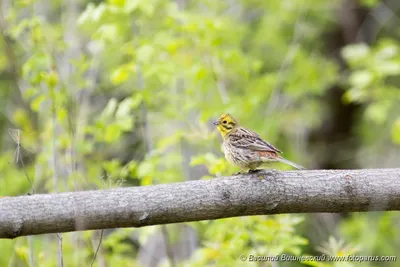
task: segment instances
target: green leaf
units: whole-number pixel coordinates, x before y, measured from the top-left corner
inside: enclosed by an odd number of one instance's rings
[[[111,75],[111,80],[113,84],[118,85],[126,81],[136,70],[136,66],[133,64],[129,64],[120,67],[113,71],[113,72]]]
[[[77,20],[78,25],[82,25],[86,24],[92,19],[93,15],[93,13],[96,7],[95,6],[93,3],[88,3],[84,12],[82,12],[82,13]]]
[[[378,124],[383,124],[386,120],[388,111],[390,106],[385,102],[379,102],[371,104],[367,108],[365,114],[367,118]]]
[[[386,59],[390,59],[398,55],[399,51],[399,47],[396,45],[392,43],[383,43],[382,45],[382,42],[380,43],[383,47],[379,49],[379,50],[376,54],[376,58],[380,60]]]
[[[118,172],[121,166],[121,162],[119,160],[115,159],[111,160],[102,162],[102,167],[110,174],[114,174]]]
[[[392,137],[393,142],[400,145],[400,116],[395,122],[392,127],[391,135]]]
[[[154,163],[147,161],[143,161],[139,166],[137,170],[137,174],[140,178],[141,177],[152,175],[155,173],[155,168]]]
[[[378,0],[361,0],[361,4],[368,8],[373,8],[379,5],[377,4],[380,4],[380,1]]]
[[[24,99],[28,100],[29,99],[39,94],[41,90],[36,87],[31,87],[29,88],[28,89],[24,91],[23,95]]]
[[[100,116],[100,120],[103,121],[111,119],[114,113],[116,108],[117,108],[118,103],[116,99],[115,98],[111,98],[108,102],[106,106]]]
[[[387,62],[383,62],[376,66],[378,72],[383,75],[386,76],[390,76],[399,75],[400,73],[400,62],[392,61],[385,61]]]
[[[348,61],[355,64],[365,60],[366,59],[367,59],[370,53],[370,49],[368,45],[363,43],[359,44],[356,44],[348,45],[342,49],[342,56]]]
[[[104,141],[108,143],[112,143],[118,140],[120,137],[122,133],[120,128],[118,125],[114,124],[110,124],[109,126],[108,124],[106,128],[105,126]]]
[[[97,39],[105,40],[106,41],[113,42],[118,38],[115,38],[119,36],[118,30],[118,26],[114,23],[110,23],[108,24],[104,24],[94,33],[93,37]]]
[[[132,108],[137,108],[142,103],[143,99],[143,94],[140,92],[135,92],[133,96],[131,98],[132,102],[131,104]]]
[[[205,153],[207,154],[203,154],[195,156],[192,157],[190,163],[191,166],[195,166],[205,164],[203,165],[209,164],[216,161],[217,159],[217,158],[214,154],[210,153]]]
[[[373,76],[372,73],[366,70],[359,70],[361,71],[356,71],[351,74],[350,79],[349,79],[351,84],[355,87],[359,87],[364,88],[370,85],[373,80]]]
[[[16,246],[15,248],[15,252],[18,257],[26,264],[28,264],[28,247],[24,245],[20,246]]]
[[[151,45],[147,44],[142,46],[141,46],[137,49],[136,54],[137,60],[141,62],[147,62],[151,61],[152,57],[153,57],[155,52],[155,48]]]
[[[117,110],[115,114],[116,118],[122,118],[128,116],[130,116],[130,111],[132,110],[133,102],[132,98],[131,97],[127,97],[129,98],[126,98],[119,103]]]
[[[111,5],[115,5],[121,7],[123,7],[126,3],[127,2],[131,2],[130,0],[126,1],[127,0],[108,0],[107,2],[111,4]]]
[[[68,111],[65,108],[61,107],[62,108],[58,108],[56,111],[56,113],[58,121],[65,121],[68,115]]]
[[[177,131],[177,132],[173,134],[160,139],[158,143],[157,144],[157,148],[161,150],[164,150],[180,141],[181,139],[184,135],[184,133],[180,131]]]
[[[30,106],[33,111],[38,112],[40,111],[41,104],[45,101],[46,101],[46,96],[42,94],[37,97],[31,102]]]
[[[117,119],[116,124],[120,129],[120,130],[125,132],[132,131],[132,130],[134,126],[134,118],[132,116],[129,116],[125,117],[121,117]]]
[[[25,30],[29,30],[31,22],[31,20],[27,19],[22,19],[21,22],[14,26],[10,25],[11,29],[11,35],[14,37],[12,38],[18,39],[20,36]]]
[[[133,12],[134,11],[139,7],[140,3],[143,0],[129,0],[131,1],[126,1],[124,8],[125,11],[129,13]]]
[[[361,88],[356,87],[348,90],[343,94],[342,99],[343,103],[348,104],[353,102],[357,102],[360,103],[367,100],[368,98],[367,92],[366,91],[361,89]]]
[[[89,14],[90,18],[91,19],[96,22],[100,21],[107,10],[107,5],[104,3],[99,4],[96,8],[92,8],[95,6],[91,6],[91,3],[89,3],[88,7],[90,10]]]

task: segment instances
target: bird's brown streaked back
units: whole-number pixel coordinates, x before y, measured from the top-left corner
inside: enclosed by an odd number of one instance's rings
[[[232,145],[239,148],[245,149],[249,149],[255,151],[265,152],[269,152],[282,153],[282,152],[271,144],[261,139],[261,137],[256,133],[250,130],[240,127],[238,127],[235,131],[231,131],[233,132],[226,138],[229,138]]]

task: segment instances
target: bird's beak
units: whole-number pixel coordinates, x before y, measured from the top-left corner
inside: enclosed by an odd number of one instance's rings
[[[215,125],[219,125],[219,121],[216,121],[212,123]]]

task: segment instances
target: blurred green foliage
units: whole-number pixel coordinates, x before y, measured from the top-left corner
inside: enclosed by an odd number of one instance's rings
[[[373,45],[362,43],[348,45],[340,51],[348,69],[342,73],[340,64],[327,55],[325,35],[338,25],[336,12],[342,1],[312,0],[252,1],[169,1],[163,0],[57,1],[32,1],[12,1],[1,19],[0,58],[0,100],[3,115],[0,121],[0,129],[3,139],[0,161],[0,196],[23,195],[31,189],[24,172],[34,181],[35,191],[41,193],[127,186],[140,186],[196,179],[208,179],[231,174],[238,171],[227,164],[220,151],[220,138],[209,123],[222,113],[230,112],[245,126],[253,129],[285,152],[286,157],[305,166],[312,165],[316,158],[307,152],[307,137],[311,130],[321,125],[326,108],[321,99],[334,84],[346,88],[342,98],[344,104],[362,104],[363,110],[355,124],[355,136],[362,141],[359,155],[343,155],[344,158],[355,158],[362,167],[387,167],[389,163],[374,152],[391,153],[398,163],[394,145],[400,145],[400,91],[398,87],[400,70],[400,47],[394,35],[386,34],[379,35]],[[195,247],[187,256],[177,257],[178,266],[241,266],[239,255],[273,255],[281,254],[304,255],[310,252],[343,255],[358,253],[365,255],[399,255],[398,215],[391,213],[355,214],[341,221],[337,239],[328,236],[317,244],[310,244],[303,226],[309,218],[303,215],[255,216],[166,226],[169,245],[179,252],[179,244],[185,243],[189,237],[195,240]],[[159,226],[140,229],[117,229],[106,232],[95,266],[143,266],[143,257],[160,261],[162,266],[172,266],[175,261],[160,252],[160,244],[154,255],[143,254],[143,248],[155,240],[161,230]],[[0,242],[0,266],[56,266],[59,240],[54,234]],[[92,231],[63,234],[63,255],[65,266],[89,265],[100,237]],[[7,128],[21,129],[21,161],[15,162],[15,152],[17,145],[7,133]],[[293,262],[282,266],[304,265],[315,266],[356,266],[350,262],[343,263]],[[372,263],[364,262],[362,266],[396,266],[396,263]],[[380,4],[378,0],[361,1],[366,7],[373,8]],[[181,234],[184,226],[193,230],[196,234]],[[282,169],[288,166],[272,165]]]

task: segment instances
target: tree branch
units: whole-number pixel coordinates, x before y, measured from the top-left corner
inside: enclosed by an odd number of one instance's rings
[[[131,227],[215,219],[239,216],[286,213],[321,212],[347,212],[389,210],[400,210],[400,169],[368,169],[364,170],[327,170],[283,171],[267,170],[252,174],[178,183],[107,190],[87,191],[0,198],[0,238],[14,238],[20,236],[108,228]]]

